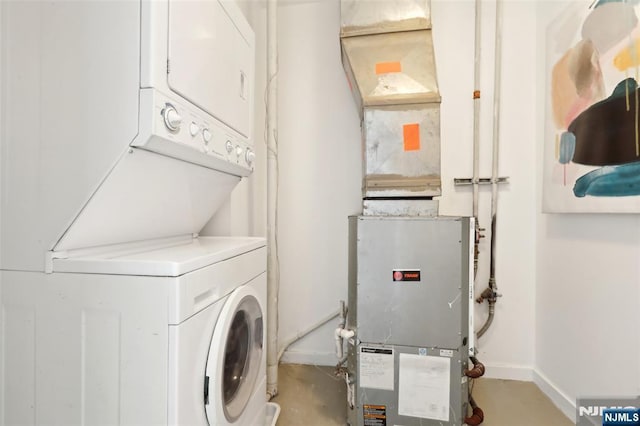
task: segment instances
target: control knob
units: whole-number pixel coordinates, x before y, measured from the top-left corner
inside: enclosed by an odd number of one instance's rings
[[[192,137],[194,137],[200,132],[200,128],[198,124],[194,122],[191,122],[189,130]]]
[[[251,149],[247,149],[246,151],[245,158],[246,163],[251,167],[255,159],[255,154]]]
[[[176,109],[170,104],[166,104],[164,109],[163,109],[162,113],[166,127],[172,131],[178,131],[182,122],[182,118]]]
[[[204,130],[203,128],[203,133],[202,133],[205,144],[207,144],[211,141],[212,137],[210,130],[205,128]]]

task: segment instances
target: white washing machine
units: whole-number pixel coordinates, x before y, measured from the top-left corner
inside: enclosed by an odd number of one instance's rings
[[[217,425],[257,426],[265,423],[266,391],[265,387],[266,251],[264,240],[259,238],[200,237],[192,240],[163,241],[161,247],[147,247],[107,253],[93,252],[54,261],[54,274],[1,271],[2,289],[0,303],[3,316],[1,370],[0,425],[57,425]]]

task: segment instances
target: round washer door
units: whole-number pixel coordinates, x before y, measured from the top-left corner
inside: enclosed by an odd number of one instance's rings
[[[263,348],[263,308],[259,301],[257,292],[248,284],[235,290],[228,298],[218,318],[211,342],[205,373],[204,398],[206,414],[210,425],[220,425],[224,418],[226,423],[234,423],[242,414],[253,393],[259,371]]]

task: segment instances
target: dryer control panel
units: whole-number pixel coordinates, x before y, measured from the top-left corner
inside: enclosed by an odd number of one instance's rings
[[[183,99],[168,96],[153,89],[141,89],[140,94],[140,132],[131,145],[178,159],[239,176],[247,176],[253,171],[255,156],[252,145],[248,140],[213,117]]]

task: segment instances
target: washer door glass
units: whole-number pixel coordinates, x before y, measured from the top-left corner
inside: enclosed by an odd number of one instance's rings
[[[262,313],[257,300],[252,296],[246,296],[242,300],[233,314],[233,319],[229,328],[225,345],[222,375],[222,395],[224,399],[223,404],[225,415],[228,421],[235,421],[240,415],[246,406],[252,394],[260,366],[259,364],[262,357],[263,327]]]

